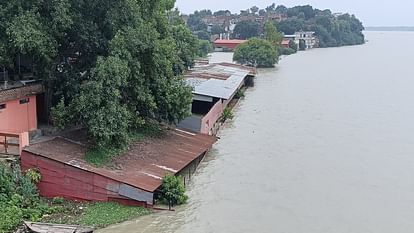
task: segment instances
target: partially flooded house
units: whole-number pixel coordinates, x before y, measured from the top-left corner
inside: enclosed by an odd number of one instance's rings
[[[45,197],[63,197],[67,199],[93,201],[115,201],[123,204],[150,207],[154,205],[156,196],[161,185],[163,177],[168,174],[180,175],[186,184],[192,174],[212,146],[216,141],[215,137],[199,134],[177,129],[166,130],[162,136],[155,138],[148,138],[132,143],[127,151],[103,167],[94,166],[86,161],[84,157],[89,147],[82,141],[78,139],[84,137],[76,133],[69,136],[63,136],[30,145],[23,150],[21,157],[21,166],[23,170],[38,169],[41,174],[42,178],[38,186],[41,195]]]
[[[185,75],[186,83],[193,88],[193,101],[191,107],[192,115],[180,122],[178,126],[181,128],[204,134],[212,135],[216,134],[220,124],[220,119],[224,110],[236,96],[236,95],[243,87],[253,85],[253,79],[255,75],[255,68],[243,66],[230,63],[218,63],[198,67],[192,70]]]

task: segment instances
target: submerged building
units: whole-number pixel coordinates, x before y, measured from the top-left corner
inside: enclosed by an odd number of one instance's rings
[[[224,110],[236,96],[236,93],[244,87],[252,85],[255,74],[255,68],[243,66],[230,63],[217,63],[196,68],[185,75],[186,83],[193,88],[193,100],[191,108],[192,115],[179,123],[178,127],[205,134],[212,135],[216,134],[220,124],[220,119]]]
[[[85,160],[85,155],[89,147],[78,140],[84,136],[74,134],[64,137],[57,137],[50,140],[30,145],[23,150],[21,157],[21,166],[23,170],[36,169],[41,173],[41,180],[38,186],[41,195],[48,198],[59,197],[75,200],[88,201],[113,201],[129,205],[136,205],[148,207],[153,206],[164,176],[168,174],[179,175],[184,178],[184,183],[188,182],[191,176],[208,151],[216,141],[215,137],[190,132],[183,130],[175,129],[168,131],[159,138],[149,138],[131,144],[127,152],[112,161],[110,165],[102,167],[93,166]]]

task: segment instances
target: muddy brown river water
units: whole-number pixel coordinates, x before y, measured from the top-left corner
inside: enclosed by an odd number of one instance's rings
[[[235,110],[236,117],[220,133],[221,140],[217,143],[194,177],[188,189],[190,199],[188,204],[178,208],[176,212],[161,212],[99,231],[101,233],[240,233],[244,232],[275,233],[414,233],[414,58],[414,32],[366,32],[369,43],[361,46],[311,50],[284,58],[275,69],[260,70],[255,87],[247,91],[245,99]],[[214,54],[214,61],[226,60],[232,57],[228,54]]]

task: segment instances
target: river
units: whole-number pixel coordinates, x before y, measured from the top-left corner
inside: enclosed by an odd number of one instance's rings
[[[360,46],[311,50],[284,58],[275,69],[260,70],[255,87],[248,90],[245,98],[235,110],[236,116],[220,133],[220,139],[198,171],[188,189],[189,203],[173,212],[162,212],[108,228],[99,232],[124,233],[240,233],[244,232],[271,233],[414,233],[414,83],[412,55],[414,51],[414,32],[366,32],[368,43]],[[229,54],[214,54],[214,61],[230,58]]]

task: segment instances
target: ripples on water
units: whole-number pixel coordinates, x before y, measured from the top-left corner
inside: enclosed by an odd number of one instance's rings
[[[284,58],[277,69],[260,70],[255,87],[248,91],[245,99],[236,110],[236,117],[221,133],[221,138],[199,170],[189,188],[190,204],[179,208],[176,213],[162,213],[142,218],[136,221],[122,224],[102,232],[167,232],[176,233],[205,232],[320,233],[365,233],[414,232],[414,99],[411,55],[414,51],[414,33],[371,32],[366,35],[370,42],[362,46],[312,50]],[[231,58],[230,54],[214,54],[214,61]]]

